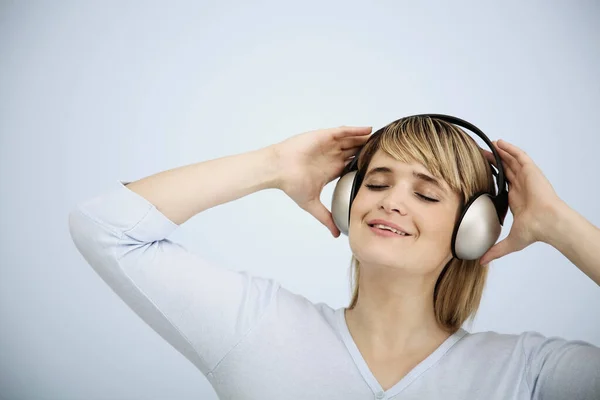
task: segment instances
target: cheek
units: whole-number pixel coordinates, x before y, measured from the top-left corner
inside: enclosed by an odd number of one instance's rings
[[[349,228],[349,237],[351,240],[353,236],[356,236],[356,232],[362,221],[361,220],[363,214],[353,205],[350,213]]]
[[[362,216],[366,214],[367,210],[365,209],[367,202],[365,196],[361,195],[362,189],[357,195],[353,201],[350,212],[350,220],[354,220],[362,218]]]
[[[430,239],[438,242],[449,243],[451,239],[455,225],[455,220],[453,211],[445,211],[443,212],[429,213],[426,218],[422,219],[420,224],[423,235],[425,232]]]

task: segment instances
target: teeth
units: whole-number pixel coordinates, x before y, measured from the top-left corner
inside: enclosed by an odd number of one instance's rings
[[[391,227],[385,225],[379,224],[375,224],[372,226],[376,227],[380,229],[389,230],[397,234],[404,236],[408,235],[407,234],[403,232],[397,230]]]

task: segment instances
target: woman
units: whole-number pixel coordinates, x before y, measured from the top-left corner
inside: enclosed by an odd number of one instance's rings
[[[412,117],[388,125],[378,141],[367,141],[372,128],[344,127],[307,132],[259,150],[176,168],[130,183],[118,181],[114,189],[79,205],[70,214],[70,231],[77,248],[101,277],[141,318],[188,359],[206,376],[221,399],[426,399],[433,398],[538,399],[600,399],[600,349],[585,342],[548,338],[530,331],[519,335],[465,332],[460,325],[477,310],[489,262],[540,240],[554,246],[600,286],[600,231],[561,201],[536,165],[522,150],[502,140],[495,144],[510,182],[509,203],[514,220],[509,236],[492,247],[480,260],[459,262],[452,257],[450,242],[457,215],[466,198],[481,190],[494,189],[488,161],[494,162],[490,152],[480,150],[472,139],[456,126],[434,118]],[[327,208],[319,200],[323,187],[341,174],[345,165],[362,147],[358,164],[368,172],[352,204],[349,233],[356,278],[353,300],[348,308],[333,309],[290,292],[272,280],[213,266],[166,238],[173,230],[199,212],[266,188],[279,188],[338,237],[340,232]],[[404,232],[389,233],[389,224]]]

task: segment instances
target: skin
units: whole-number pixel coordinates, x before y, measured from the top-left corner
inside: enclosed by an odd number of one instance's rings
[[[361,345],[361,351],[376,359],[387,359],[420,349],[434,349],[449,336],[436,324],[432,300],[434,287],[441,270],[452,257],[450,242],[459,206],[460,198],[443,180],[439,180],[441,188],[412,176],[414,171],[433,176],[423,165],[416,163],[403,163],[378,150],[372,158],[365,178],[352,205],[350,220],[349,239],[353,254],[361,262],[360,293],[355,309],[346,310],[346,319],[353,336]],[[374,233],[367,223],[374,218],[386,220],[403,227],[411,236],[383,237]],[[393,172],[369,175],[370,170],[379,167],[389,167]],[[366,185],[382,185],[382,189],[370,188]],[[421,196],[439,200],[432,203]]]
[[[567,204],[557,195],[552,186],[539,168],[525,151],[510,143],[502,140],[493,143],[499,154],[509,182],[509,202],[510,210],[513,215],[513,222],[508,236],[493,246],[481,259],[482,263],[487,263],[523,249],[536,242],[543,242],[557,249],[582,272],[598,285],[600,285],[600,230]],[[494,162],[491,152],[482,150],[487,159]]]

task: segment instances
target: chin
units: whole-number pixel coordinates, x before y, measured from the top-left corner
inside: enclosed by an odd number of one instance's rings
[[[424,251],[417,245],[404,247],[401,245],[392,244],[392,240],[388,243],[377,239],[373,240],[369,238],[358,238],[357,236],[356,240],[350,240],[350,247],[355,258],[363,265],[377,265],[395,269],[410,273],[425,275],[432,272],[437,268],[434,266],[428,266],[429,264],[433,265],[431,252]]]
[[[413,261],[420,258],[409,249],[404,249],[396,248],[387,244],[376,241],[366,240],[362,241],[350,241],[350,247],[355,258],[362,264],[382,265],[402,269],[411,268],[409,266],[418,264]]]

